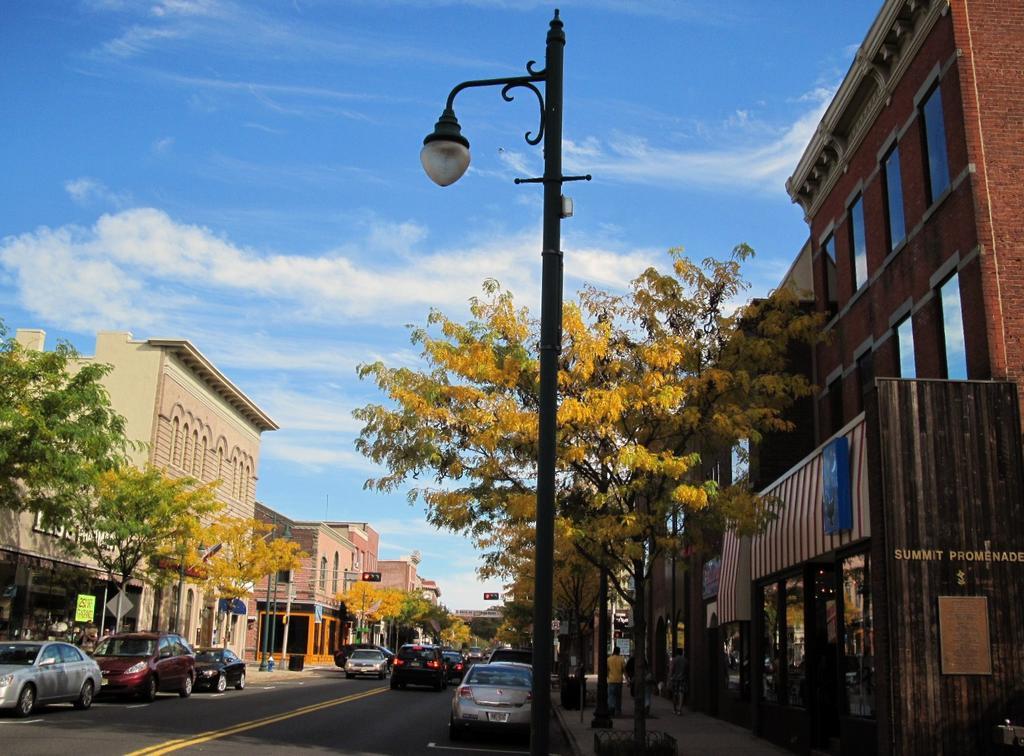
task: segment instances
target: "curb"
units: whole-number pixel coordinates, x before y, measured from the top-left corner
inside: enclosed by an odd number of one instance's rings
[[[564,710],[559,706],[552,706],[554,712],[563,736],[570,745],[574,756],[582,756],[583,753],[580,746],[568,725],[564,720]]]

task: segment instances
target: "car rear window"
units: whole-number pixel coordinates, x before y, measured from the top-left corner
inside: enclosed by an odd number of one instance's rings
[[[489,660],[490,662],[508,661],[532,664],[532,651],[525,650],[503,649],[499,649],[494,651]]]
[[[435,649],[427,647],[403,647],[399,652],[399,657],[404,660],[413,660],[417,659],[427,661],[434,660],[437,658]]]
[[[383,654],[379,651],[366,649],[361,649],[353,652],[349,658],[356,659],[368,659],[378,661],[383,658]]]
[[[444,657],[447,659],[458,662],[462,662],[462,656],[457,652],[444,652]]]
[[[532,677],[530,671],[526,669],[485,665],[476,665],[471,668],[466,684],[513,687],[521,687],[530,688],[532,684]]]

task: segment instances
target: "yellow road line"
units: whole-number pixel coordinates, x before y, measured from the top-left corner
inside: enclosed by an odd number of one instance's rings
[[[158,756],[178,750],[292,718],[385,692],[386,688],[377,688],[371,690],[310,705],[284,713],[242,723],[218,730],[210,731],[186,738],[179,738],[131,752],[125,756]]]

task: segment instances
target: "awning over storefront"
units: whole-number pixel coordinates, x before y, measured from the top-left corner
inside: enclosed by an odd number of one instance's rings
[[[765,532],[751,539],[751,577],[756,580],[870,536],[866,448],[866,427],[862,415],[760,494],[777,497],[782,503],[777,519],[769,525]],[[837,476],[834,469],[830,470],[829,496],[833,502],[837,478],[840,491],[849,491],[850,528],[836,530],[837,519],[832,516],[826,518],[823,503],[826,487],[823,477],[823,459],[828,451],[831,459],[846,460],[847,452],[837,456],[833,452],[835,439],[846,439],[844,446],[848,449],[849,477],[842,468]]]
[[[721,563],[721,570],[718,589],[717,608],[719,625],[731,622],[750,620],[750,562],[751,540],[749,536],[739,537],[735,532],[730,530],[724,535]]]

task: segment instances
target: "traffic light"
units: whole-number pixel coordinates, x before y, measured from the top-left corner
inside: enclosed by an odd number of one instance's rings
[[[361,576],[361,580],[367,582],[381,582],[381,572],[362,572]]]
[[[499,593],[495,592],[486,592],[482,595],[485,601],[494,601],[499,600]]]

